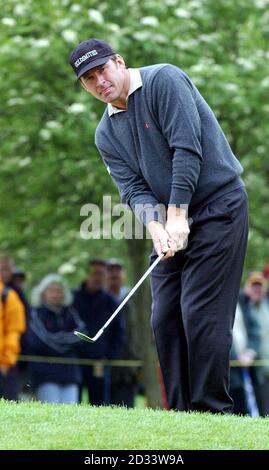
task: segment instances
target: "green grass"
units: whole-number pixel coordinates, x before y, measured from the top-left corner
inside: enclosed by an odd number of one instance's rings
[[[0,400],[0,449],[73,449],[96,450],[148,450],[219,449],[269,449],[269,419],[203,414],[141,409],[128,409],[116,407],[92,407],[88,405],[51,405],[34,402],[13,403]]]

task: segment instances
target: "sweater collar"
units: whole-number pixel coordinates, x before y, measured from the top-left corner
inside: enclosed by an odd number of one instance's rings
[[[142,80],[140,72],[141,71],[137,68],[128,68],[130,75],[130,84],[128,93],[128,97],[138,89],[143,86],[142,85]],[[115,114],[120,112],[124,112],[125,110],[117,108],[110,103],[109,102],[107,106],[108,108],[108,113],[110,118],[113,114]]]

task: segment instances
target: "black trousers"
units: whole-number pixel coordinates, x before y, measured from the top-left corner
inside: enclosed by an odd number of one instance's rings
[[[245,391],[243,388],[230,388],[230,394],[233,400],[234,405],[233,408],[233,414],[240,415],[248,415],[249,413]]]
[[[84,387],[87,389],[88,397],[88,401],[91,405],[98,406],[106,405],[110,403],[110,369],[108,366],[104,366],[101,373],[97,373],[98,366],[82,366],[81,370],[82,372],[83,381],[80,387],[79,392],[79,401],[82,402],[83,389]]]
[[[232,339],[232,330],[247,243],[248,229],[248,211],[247,196],[244,188],[239,188],[196,210],[191,216],[193,220],[187,248],[170,258],[159,263],[152,273],[151,277],[152,299],[152,325],[169,405],[171,409],[186,411],[191,410],[207,411],[224,413],[232,410],[232,400],[228,392],[229,382],[229,356]],[[157,257],[153,252],[151,262]]]
[[[110,404],[120,406],[124,406],[129,408],[133,408],[135,405],[135,397],[137,390],[137,385],[132,383],[127,383],[121,382],[123,383],[112,384],[111,391],[111,395]]]
[[[0,398],[3,398],[7,400],[11,400],[16,401],[18,400],[19,388],[19,381],[18,366],[16,365],[9,369],[6,375],[1,374],[0,372]]]

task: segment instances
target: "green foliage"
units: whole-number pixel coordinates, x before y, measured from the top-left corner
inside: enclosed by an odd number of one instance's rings
[[[269,139],[268,110],[269,67],[268,62],[269,21],[268,0],[147,0],[109,0],[105,1],[83,0],[79,2],[66,0],[1,0],[0,66],[2,74],[0,123],[1,129],[0,154],[1,173],[0,186],[1,212],[0,248],[15,254],[16,261],[32,274],[31,282],[48,271],[54,271],[67,264],[76,271],[70,274],[72,280],[78,279],[88,255],[119,256],[127,257],[127,250],[122,241],[93,240],[87,241],[80,239],[79,232],[81,222],[80,207],[87,202],[101,204],[102,194],[112,194],[114,202],[118,202],[118,194],[101,162],[94,145],[94,131],[104,107],[74,85],[74,75],[67,61],[69,53],[78,42],[93,36],[107,40],[124,56],[129,66],[140,66],[158,62],[173,62],[188,72],[219,118],[233,149],[245,168],[245,178],[250,198],[251,228],[246,270],[261,268],[268,261],[269,231],[267,222],[269,214],[269,201],[267,188],[269,184],[268,143]]]

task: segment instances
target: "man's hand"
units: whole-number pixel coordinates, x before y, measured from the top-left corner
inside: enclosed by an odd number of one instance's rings
[[[165,259],[169,257],[174,256],[176,250],[176,246],[174,242],[172,240],[170,243],[168,234],[161,223],[156,221],[150,221],[147,227],[148,230],[151,236],[154,246],[155,249],[158,255],[162,253],[166,253]]]
[[[247,349],[239,355],[238,360],[240,362],[241,366],[246,367],[250,366],[253,362],[255,358],[256,354],[255,351],[251,350],[252,349]]]
[[[175,251],[183,250],[187,245],[189,232],[190,232],[187,218],[187,214],[185,210],[178,208],[174,206],[169,206],[167,213],[167,222],[165,226],[165,229],[169,237],[168,243],[174,243]]]

